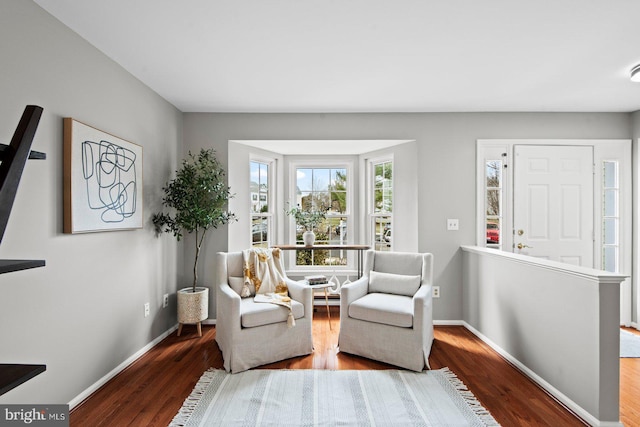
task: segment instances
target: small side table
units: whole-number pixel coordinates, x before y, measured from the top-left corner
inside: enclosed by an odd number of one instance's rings
[[[328,293],[327,289],[332,287],[333,285],[330,283],[317,284],[315,285],[310,285],[308,281],[303,281],[311,288],[315,290],[318,289],[323,289],[324,291],[325,300],[327,312],[329,323],[330,329],[332,329],[330,312],[330,308],[328,300]]]

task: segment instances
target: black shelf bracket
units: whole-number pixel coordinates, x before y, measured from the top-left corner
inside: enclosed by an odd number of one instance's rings
[[[32,105],[28,105],[25,109],[13,136],[10,145],[4,147],[0,165],[0,243],[5,232],[18,187],[25,164],[30,154],[30,149],[43,111],[42,107]]]
[[[25,109],[9,145],[0,144],[0,243],[5,232],[25,164],[28,159],[46,159],[46,153],[30,150],[43,110],[43,107],[28,105]],[[46,261],[40,260],[0,260],[0,274],[44,266]]]

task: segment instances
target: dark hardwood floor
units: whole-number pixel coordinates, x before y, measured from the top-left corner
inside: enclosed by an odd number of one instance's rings
[[[179,338],[175,332],[71,411],[70,426],[166,426],[175,415],[203,372],[210,367],[222,368],[222,357],[215,341],[215,326],[203,327],[203,336],[198,338],[195,327],[186,327]],[[436,326],[435,340],[430,359],[432,370],[447,366],[460,378],[502,426],[581,426],[585,424],[465,328],[458,326]],[[314,351],[311,355],[290,359],[261,367],[267,369],[390,369],[392,366],[359,357],[337,352],[339,312],[331,310],[331,329],[324,308],[319,306],[314,319]],[[640,402],[634,398],[640,394],[640,359],[623,359],[621,363],[622,374],[621,385],[621,418],[626,426],[640,425]]]

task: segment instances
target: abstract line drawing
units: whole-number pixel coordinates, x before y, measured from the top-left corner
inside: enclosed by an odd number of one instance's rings
[[[137,183],[136,178],[136,156],[134,152],[111,142],[103,140],[98,143],[86,140],[82,144],[82,162],[83,176],[85,180],[89,208],[100,211],[101,220],[106,223],[116,223],[121,222],[135,214],[137,201],[136,194]]]
[[[64,233],[78,233],[142,228],[142,147],[101,131],[70,118],[64,118]]]

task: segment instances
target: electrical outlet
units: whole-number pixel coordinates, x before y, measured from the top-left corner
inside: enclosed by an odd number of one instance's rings
[[[144,317],[148,317],[150,313],[150,305],[148,302],[144,304]]]
[[[447,230],[451,231],[452,230],[459,230],[459,220],[457,219],[447,219]]]
[[[168,306],[169,302],[169,296],[168,294],[164,294],[163,297],[163,303],[162,307],[165,308]]]
[[[439,298],[440,296],[440,287],[438,286],[433,286],[432,291],[432,297],[435,298]]]

